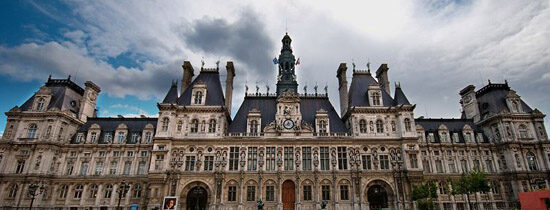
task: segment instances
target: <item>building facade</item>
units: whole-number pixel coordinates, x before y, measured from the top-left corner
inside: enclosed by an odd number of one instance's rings
[[[320,209],[323,202],[328,209],[413,209],[410,192],[415,185],[430,180],[436,181],[438,188],[437,206],[441,209],[468,209],[465,195],[450,195],[450,181],[471,170],[485,170],[491,183],[491,192],[472,194],[469,198],[478,209],[510,209],[518,204],[518,193],[549,188],[550,146],[543,122],[544,114],[530,107],[506,84],[490,83],[477,91],[472,84],[459,92],[463,113],[460,119],[430,119],[414,116],[415,105],[410,103],[399,84],[391,91],[387,64],[382,64],[373,75],[370,69],[358,70],[353,64],[351,82],[348,86],[347,65],[343,62],[337,69],[340,110],[335,110],[328,98],[327,89],[321,94],[315,86],[312,93],[299,90],[295,72],[296,64],[290,37],[285,34],[278,62],[277,88],[274,93],[246,90],[244,101],[235,114],[231,114],[233,83],[236,72],[231,60],[226,65],[227,76],[224,89],[220,77],[220,68],[201,68],[197,76],[190,62],[184,61],[181,88],[173,83],[162,102],[158,103],[158,118],[96,117],[95,107],[100,88],[92,82],[86,82],[84,89],[69,79],[51,79],[23,104],[5,112],[8,118],[4,134],[0,142],[0,204],[5,209],[34,206],[45,209],[111,209],[118,206],[126,208],[136,206],[142,209],[161,209],[165,197],[176,197],[178,209],[256,209],[260,200],[266,209]]]

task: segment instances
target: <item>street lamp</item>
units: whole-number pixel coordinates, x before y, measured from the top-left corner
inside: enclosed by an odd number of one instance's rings
[[[35,197],[39,195],[44,193],[45,189],[45,188],[44,184],[38,184],[34,183],[29,186],[29,190],[28,193],[31,198],[31,202],[29,208],[29,210],[33,209],[32,208]]]
[[[122,181],[118,189],[117,190],[118,195],[119,193],[117,208],[117,210],[120,209],[120,203],[123,196],[125,196],[129,189],[130,185],[124,181]]]

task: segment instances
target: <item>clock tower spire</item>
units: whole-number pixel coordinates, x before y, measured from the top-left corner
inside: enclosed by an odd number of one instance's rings
[[[291,43],[291,39],[287,32],[282,40],[282,47],[281,52],[278,59],[278,68],[277,87],[276,91],[277,95],[281,95],[285,90],[291,90],[296,94],[298,86],[296,79],[295,68],[296,60],[292,50]]]

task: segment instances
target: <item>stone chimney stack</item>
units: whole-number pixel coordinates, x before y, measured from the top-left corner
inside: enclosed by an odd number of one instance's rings
[[[192,79],[194,75],[194,70],[190,62],[185,60],[182,66],[183,70],[183,75],[181,83],[181,94],[179,95],[183,95],[184,91],[190,86]]]
[[[469,85],[459,92],[460,96],[461,95],[460,105],[461,104],[464,116],[468,119],[473,119],[475,123],[476,121],[477,123],[480,119],[480,112],[476,96],[475,86],[473,85]]]
[[[388,68],[387,64],[381,64],[381,65],[376,72],[376,77],[381,88],[382,88],[390,95],[391,95],[390,86],[388,75],[389,68]]]
[[[232,61],[228,61],[226,66],[227,74],[226,80],[225,97],[225,105],[228,111],[229,115],[231,115],[232,96],[233,90],[233,80],[235,75],[235,71],[234,66]]]
[[[99,94],[101,90],[100,89],[96,84],[90,81],[86,81],[85,84],[85,88],[83,96],[81,100],[78,116],[80,120],[86,122],[88,118],[97,116],[96,115],[96,106],[98,94]]]
[[[347,80],[346,76],[347,68],[346,63],[341,63],[338,68],[337,72],[337,76],[339,83],[339,92],[340,100],[341,118],[347,111],[349,99],[348,101],[348,91]]]

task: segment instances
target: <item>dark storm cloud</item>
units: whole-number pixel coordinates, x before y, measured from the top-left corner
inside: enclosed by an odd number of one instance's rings
[[[257,74],[262,74],[270,71],[272,67],[271,62],[273,47],[272,41],[264,27],[265,23],[261,22],[257,14],[250,11],[247,11],[242,13],[237,21],[230,23],[225,19],[205,17],[194,22],[191,29],[182,33],[188,46],[194,50],[198,50],[207,53],[220,56],[227,56],[236,59],[239,63],[243,63]]]

